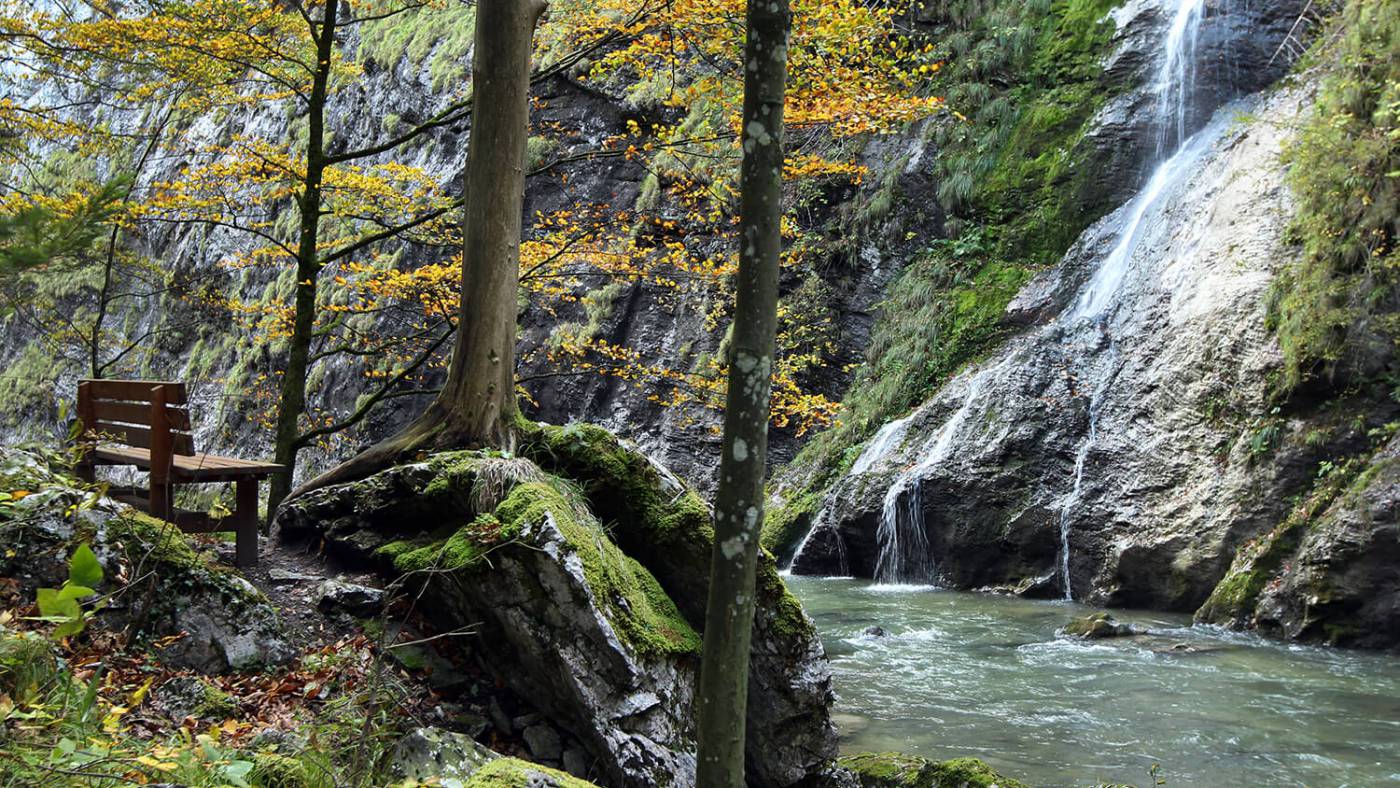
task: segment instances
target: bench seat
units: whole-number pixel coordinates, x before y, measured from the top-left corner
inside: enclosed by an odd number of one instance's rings
[[[281,465],[196,452],[187,391],[183,382],[142,380],[80,380],[78,386],[77,408],[81,429],[79,439],[85,454],[75,470],[81,478],[94,482],[96,466],[132,466],[149,474],[148,489],[111,489],[111,494],[187,531],[196,533],[229,530],[236,532],[235,563],[242,568],[257,564],[259,481],[285,470]],[[177,485],[232,482],[234,489],[234,509],[230,515],[216,517],[209,514],[178,509],[173,502]]]
[[[227,482],[242,479],[261,479],[284,470],[281,465],[246,460],[202,453],[189,455],[171,455],[171,469],[172,481],[179,480],[206,482]],[[105,445],[98,444],[92,451],[93,464],[131,466],[144,470],[151,469],[151,451],[146,448]]]

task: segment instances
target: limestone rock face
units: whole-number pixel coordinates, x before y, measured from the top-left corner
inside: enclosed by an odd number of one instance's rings
[[[324,538],[329,553],[375,565],[389,574],[408,573],[406,588],[417,593],[413,572],[429,579],[420,602],[443,630],[476,625],[475,635],[460,641],[512,689],[585,745],[603,781],[618,786],[689,785],[694,781],[694,695],[710,546],[709,512],[696,496],[661,468],[599,428],[578,427],[533,428],[522,437],[521,457],[507,459],[469,452],[435,456],[424,462],[390,469],[361,482],[320,490],[286,504],[277,521],[285,538]],[[761,570],[752,662],[749,713],[749,774],[755,785],[790,786],[808,780],[835,757],[835,733],[829,718],[831,679],[819,639],[768,561]],[[558,746],[525,732],[540,758],[558,759]]]
[[[50,470],[38,457],[19,450],[0,448],[0,475],[10,488],[34,491],[0,516],[0,532],[14,553],[0,557],[0,576],[16,578],[23,593],[30,596],[40,587],[59,587],[67,576],[67,558],[80,543],[90,544],[109,579],[120,575],[130,579],[131,586],[100,613],[118,627],[136,620],[150,636],[186,634],[158,652],[164,663],[208,673],[259,668],[287,662],[297,653],[268,599],[239,575],[211,564],[194,552],[176,527],[157,521],[109,498],[96,498],[72,479]]]
[[[1196,615],[1200,621],[1253,627],[1289,638],[1371,648],[1400,649],[1400,438],[1393,438],[1342,486],[1318,506],[1321,511],[1296,513],[1268,535],[1243,550],[1211,598]]]

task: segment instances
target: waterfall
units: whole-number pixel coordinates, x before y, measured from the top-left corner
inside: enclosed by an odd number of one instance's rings
[[[1009,362],[1009,357],[997,365],[980,370],[969,381],[967,391],[958,409],[944,421],[927,446],[920,461],[900,474],[885,495],[877,531],[877,558],[874,577],[880,583],[932,583],[935,578],[936,565],[928,541],[923,514],[920,481],[927,471],[947,459],[955,436],[972,412],[988,382]]]
[[[849,471],[850,475],[856,475],[868,472],[901,442],[911,417],[907,416],[884,424],[859,456]]]
[[[1176,10],[1167,31],[1162,64],[1152,90],[1156,97],[1158,128],[1156,155],[1160,162],[1147,184],[1131,201],[1120,224],[1118,240],[1079,295],[1068,318],[1072,322],[1094,321],[1107,334],[1104,315],[1115,303],[1148,220],[1161,212],[1162,197],[1195,172],[1195,164],[1213,147],[1224,127],[1218,119],[1207,128],[1188,136],[1188,119],[1195,82],[1197,41],[1204,12],[1204,0],[1177,0]],[[1103,389],[1099,388],[1090,395],[1088,432],[1076,453],[1071,491],[1062,498],[1059,516],[1060,540],[1060,570],[1064,599],[1073,600],[1070,560],[1071,511],[1081,498],[1086,461],[1098,437],[1098,411]],[[1114,375],[1104,375],[1101,387],[1106,387]],[[1115,349],[1110,335],[1108,348]]]
[[[1187,139],[1188,117],[1192,92],[1195,82],[1197,40],[1204,11],[1204,0],[1177,0],[1177,7],[1164,43],[1164,59],[1153,88],[1157,101],[1158,124],[1157,155],[1158,159],[1182,147]]]
[[[1196,70],[1196,49],[1205,8],[1205,0],[1176,0],[1172,17],[1164,32],[1162,63],[1151,88],[1156,100],[1158,165],[1147,184],[1119,215],[1116,244],[1098,266],[1071,306],[1065,323],[1107,333],[1106,315],[1115,305],[1146,226],[1160,215],[1164,196],[1195,172],[1195,164],[1210,150],[1223,129],[1223,123],[1214,123],[1211,128],[1188,136]],[[924,521],[920,482],[929,469],[947,460],[954,438],[973,409],[987,382],[1009,358],[972,376],[962,404],[940,427],[917,464],[901,473],[886,493],[876,534],[878,551],[874,577],[880,583],[926,583],[934,580],[935,566]],[[1088,433],[1076,451],[1072,489],[1060,500],[1060,569],[1065,599],[1073,599],[1070,566],[1071,511],[1082,495],[1086,462],[1098,437],[1100,389],[1091,394]],[[853,471],[867,472],[902,440],[906,419],[885,425],[857,461]]]

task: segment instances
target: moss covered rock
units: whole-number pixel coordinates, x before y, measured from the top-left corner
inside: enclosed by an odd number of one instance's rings
[[[117,591],[100,615],[115,627],[133,625],[138,634],[153,637],[186,633],[157,652],[167,664],[210,672],[248,669],[285,662],[296,654],[273,608],[264,596],[238,574],[199,555],[177,528],[101,495],[101,491],[76,480],[33,453],[0,448],[0,489],[26,490],[30,494],[0,507],[0,538],[14,550],[0,559],[0,576],[14,578],[30,598],[40,587],[59,587],[67,576],[67,560],[80,543],[90,545],[104,568],[103,593]],[[126,585],[118,587],[116,578],[125,578]]]
[[[838,764],[855,775],[861,788],[1029,788],[1025,783],[1000,775],[984,762],[975,758],[961,758],[939,762],[900,753],[865,753],[841,758]]]
[[[503,758],[489,763],[474,772],[464,784],[464,788],[595,788],[594,784],[557,770],[513,758]]]
[[[1230,570],[1196,614],[1197,621],[1252,628],[1286,638],[1348,646],[1400,649],[1400,437],[1393,437],[1370,457],[1358,457],[1336,466],[1275,530],[1241,547]]]
[[[712,540],[709,511],[703,502],[670,474],[602,429],[578,425],[561,428],[523,423],[518,456],[487,452],[450,452],[384,471],[364,481],[317,491],[286,505],[277,520],[285,537],[316,537],[340,557],[371,563],[387,573],[423,576],[444,627],[481,623],[482,634],[469,642],[504,682],[584,742],[609,782],[619,785],[660,785],[694,770],[693,699]],[[766,554],[759,573],[749,721],[749,771],[758,785],[791,786],[811,776],[835,756],[835,735],[829,720],[830,675],[814,630]]]

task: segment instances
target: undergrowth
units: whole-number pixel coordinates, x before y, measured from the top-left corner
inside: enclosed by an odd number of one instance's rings
[[[1394,248],[1400,231],[1400,9],[1393,4],[1349,0],[1309,57],[1325,74],[1315,105],[1287,156],[1290,166],[1288,180],[1298,203],[1290,231],[1302,247],[1302,258],[1282,273],[1272,291],[1270,319],[1284,353],[1283,394],[1314,379],[1329,379],[1350,365],[1362,376],[1377,374],[1377,359],[1385,359],[1393,387],[1395,344],[1400,334],[1400,257]]]

